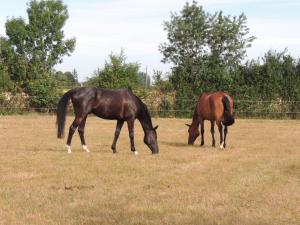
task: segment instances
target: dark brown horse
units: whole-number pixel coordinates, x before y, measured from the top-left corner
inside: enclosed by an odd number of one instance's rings
[[[85,125],[88,114],[92,113],[101,118],[112,120],[117,120],[117,122],[114,139],[111,147],[114,153],[116,153],[116,144],[122,127],[125,121],[127,121],[131,146],[131,151],[136,154],[137,154],[134,143],[134,123],[136,118],[140,121],[145,135],[144,138],[144,143],[149,147],[153,154],[159,153],[156,130],[158,126],[153,128],[151,118],[148,110],[145,104],[136,96],[130,91],[126,89],[113,90],[107,89],[100,89],[92,87],[82,87],[73,89],[65,93],[60,100],[57,107],[57,137],[62,139],[64,131],[67,105],[70,98],[72,102],[75,114],[75,118],[69,129],[69,133],[66,146],[69,154],[71,151],[71,143],[72,137],[78,126],[78,130],[82,145],[84,150],[89,151],[85,143],[84,132]]]
[[[227,94],[223,92],[216,92],[212,93],[204,93],[199,97],[194,113],[191,125],[186,124],[189,128],[188,133],[189,131],[188,144],[193,144],[196,139],[199,135],[199,123],[201,126],[201,146],[204,145],[204,120],[210,120],[211,122],[212,146],[215,147],[214,126],[215,120],[218,127],[220,134],[220,148],[222,149],[226,147],[226,138],[228,131],[228,127],[234,123],[233,110],[233,101],[231,97]],[[223,137],[223,124],[224,126],[224,140]]]

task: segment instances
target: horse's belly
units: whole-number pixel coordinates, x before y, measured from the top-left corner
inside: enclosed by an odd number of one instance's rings
[[[92,110],[92,113],[99,117],[103,119],[114,120],[126,120],[133,117],[133,113],[129,112],[127,111],[129,110],[124,110],[124,108],[118,107],[102,107]]]

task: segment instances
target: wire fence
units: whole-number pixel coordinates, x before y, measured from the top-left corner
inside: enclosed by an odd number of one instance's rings
[[[279,100],[273,101],[266,101],[244,100],[236,100],[234,103],[234,114],[236,117],[245,118],[275,118],[300,119],[300,101],[283,101]],[[162,106],[156,102],[156,98],[148,98],[143,100],[148,107],[150,112],[152,116],[157,117],[166,117],[185,118],[189,118],[192,116],[195,106],[197,102],[197,99],[180,99],[180,101],[184,101],[188,103],[186,108],[182,109],[176,109],[173,105],[166,107]],[[0,114],[4,115],[11,114],[24,114],[29,113],[56,114],[56,107],[40,107],[18,106],[0,105]],[[68,110],[69,114],[73,114],[73,109],[70,103]]]

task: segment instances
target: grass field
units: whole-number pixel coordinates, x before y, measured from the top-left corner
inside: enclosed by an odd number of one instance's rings
[[[85,224],[168,224],[172,225],[195,224],[224,224],[251,225],[276,224],[281,225],[300,224],[300,121],[278,120],[239,120],[229,129],[227,150],[223,151],[211,147],[211,138],[207,122],[205,137],[205,147],[199,147],[199,139],[194,146],[187,146],[187,128],[184,124],[191,121],[186,119],[154,119],[154,125],[159,124],[158,135],[160,154],[154,157],[143,143],[143,134],[140,125],[136,121],[136,147],[140,154],[136,156],[131,154],[130,150],[127,126],[123,127],[117,146],[118,154],[113,155],[110,148],[112,141],[116,122],[103,120],[93,117],[87,118],[86,139],[91,152],[87,153],[82,150],[77,132],[74,137],[72,145],[73,154],[68,154],[64,148],[65,140],[56,139],[55,116],[29,115],[27,116],[0,116],[0,224],[22,225],[27,224],[46,225]],[[73,118],[69,117],[67,121],[67,127]],[[216,131],[217,142],[220,137]]]

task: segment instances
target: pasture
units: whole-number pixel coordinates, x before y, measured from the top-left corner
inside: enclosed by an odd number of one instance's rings
[[[22,116],[0,116],[0,224],[26,225],[93,224],[201,224],[209,225],[222,224],[260,225],[265,224],[300,224],[300,121],[284,120],[255,120],[237,119],[235,124],[229,128],[226,151],[210,147],[211,143],[210,127],[207,121],[205,128],[205,146],[200,148],[198,138],[194,146],[187,146],[187,127],[183,124],[190,123],[191,119],[153,119],[154,126],[159,124],[158,139],[160,150],[159,155],[153,156],[147,146],[143,144],[143,134],[140,124],[136,121],[135,139],[138,156],[131,155],[127,124],[123,127],[117,146],[118,153],[114,155],[110,148],[113,138],[116,122],[99,119],[91,116],[87,118],[86,133],[86,141],[91,152],[87,153],[82,150],[77,131],[73,138],[72,147],[73,153],[68,155],[64,148],[66,140],[56,139],[55,116],[46,115],[26,115]],[[73,117],[67,117],[68,128]],[[216,139],[219,144],[219,135],[216,129]]]

